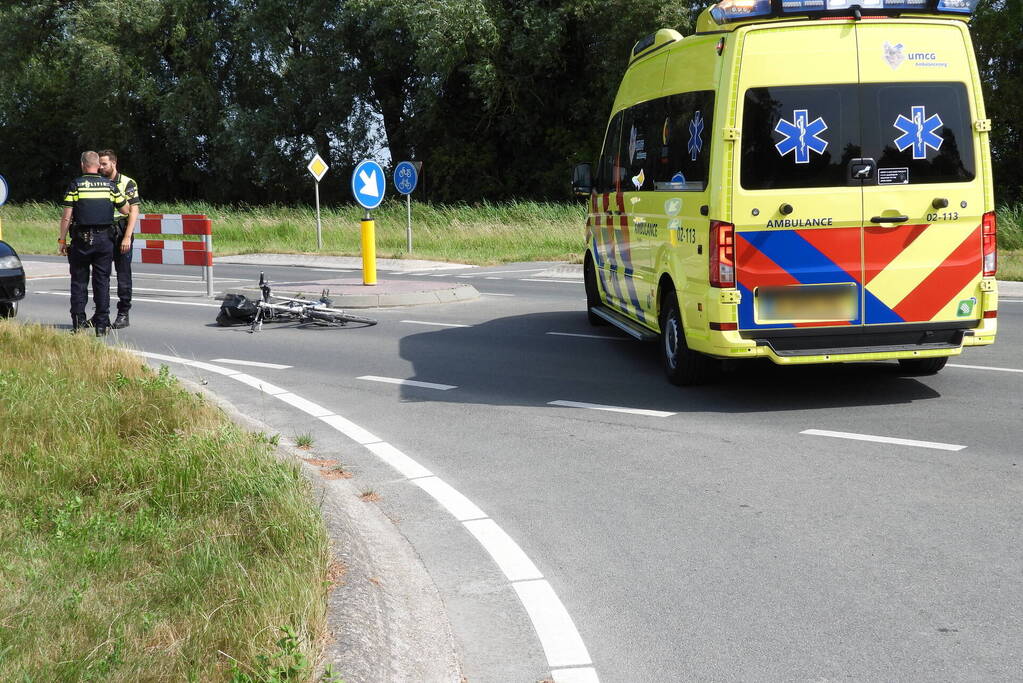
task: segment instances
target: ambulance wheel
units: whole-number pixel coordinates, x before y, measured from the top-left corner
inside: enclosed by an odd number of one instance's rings
[[[903,371],[908,374],[924,376],[936,374],[947,364],[948,356],[943,357],[939,357],[920,359],[899,359],[899,363]]]
[[[714,360],[689,348],[686,341],[676,296],[673,292],[666,295],[662,310],[660,344],[664,367],[669,381],[677,386],[688,386],[702,383],[710,377],[717,364]]]
[[[598,290],[594,263],[591,256],[587,254],[584,266],[584,284],[586,296],[587,316],[589,323],[594,326],[601,326],[607,324],[605,320],[596,315],[592,312],[592,308],[602,305]]]
[[[18,309],[18,302],[0,302],[0,318],[11,318],[16,317]]]

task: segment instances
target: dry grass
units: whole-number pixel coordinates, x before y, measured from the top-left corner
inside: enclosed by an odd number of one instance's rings
[[[0,375],[0,670],[5,680],[230,680],[233,666],[245,671],[265,671],[267,661],[279,662],[281,629],[290,629],[297,659],[314,659],[315,644],[324,628],[327,542],[321,519],[296,468],[275,459],[266,442],[239,431],[220,412],[182,389],[165,370],[156,374],[131,355],[111,350],[91,338],[57,333],[44,327],[0,321],[0,345],[6,357]]]

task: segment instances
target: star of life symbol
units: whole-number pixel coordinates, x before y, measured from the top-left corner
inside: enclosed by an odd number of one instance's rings
[[[899,151],[903,151],[912,146],[913,159],[918,160],[926,159],[928,147],[936,151],[940,149],[944,139],[935,132],[943,126],[943,122],[938,114],[933,114],[927,118],[924,106],[911,106],[911,118],[907,118],[901,113],[893,126],[904,134],[893,140]]]
[[[792,123],[782,118],[777,124],[774,130],[785,138],[775,145],[779,155],[783,156],[794,151],[795,163],[800,164],[810,163],[810,150],[818,154],[823,154],[829,143],[818,136],[829,128],[820,116],[813,121],[809,123],[807,110],[794,110]]]
[[[693,118],[689,124],[690,137],[688,143],[688,150],[690,153],[692,161],[696,161],[698,156],[702,149],[703,143],[701,138],[704,127],[704,123],[701,111],[696,111]]]

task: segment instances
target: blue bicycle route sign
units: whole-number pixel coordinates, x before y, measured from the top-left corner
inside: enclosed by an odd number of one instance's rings
[[[386,182],[383,170],[377,162],[370,160],[364,160],[358,164],[353,173],[351,182],[353,195],[358,203],[364,208],[368,210],[377,208],[383,200],[386,187]]]
[[[405,195],[412,193],[417,185],[418,181],[418,174],[415,166],[412,162],[406,161],[402,161],[394,168],[393,182],[398,192]]]

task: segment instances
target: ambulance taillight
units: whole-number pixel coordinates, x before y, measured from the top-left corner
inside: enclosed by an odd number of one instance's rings
[[[733,224],[720,221],[711,221],[710,228],[710,250],[709,259],[710,269],[709,278],[711,286],[721,288],[735,287],[734,242],[734,228]]]
[[[997,224],[996,215],[994,211],[983,214],[982,223],[983,253],[983,276],[987,277],[996,275],[997,267]]]

